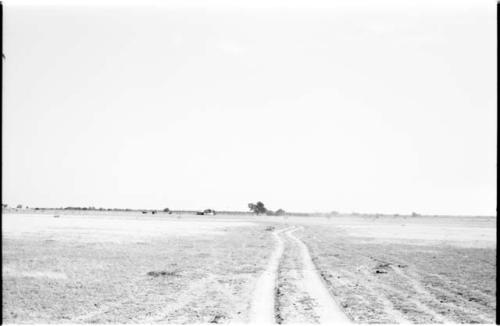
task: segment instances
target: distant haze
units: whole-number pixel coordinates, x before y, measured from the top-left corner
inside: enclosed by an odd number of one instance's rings
[[[321,211],[401,213],[472,214],[496,215],[496,3],[492,1],[400,1],[397,5],[351,2],[328,3],[303,1],[286,2],[227,2],[210,5],[206,2],[159,2],[141,6],[4,4],[3,175],[3,203],[46,207],[79,206],[143,208],[246,210],[248,202],[263,201],[268,208],[290,211]]]

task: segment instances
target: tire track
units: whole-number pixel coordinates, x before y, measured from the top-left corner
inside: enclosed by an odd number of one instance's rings
[[[267,267],[257,281],[249,314],[249,322],[257,324],[270,324],[296,322],[295,318],[299,318],[308,323],[324,323],[329,324],[340,323],[344,324],[352,322],[345,314],[337,304],[322,280],[312,260],[307,246],[292,233],[302,228],[292,226],[272,232],[276,245],[272,253]],[[278,274],[282,273],[279,269],[284,267],[282,263],[287,262],[293,266],[295,277],[287,279],[288,287],[278,283]],[[289,301],[293,302],[292,306],[280,307],[280,301],[277,296],[280,289],[287,289],[285,293],[280,294],[288,297]],[[296,248],[292,253],[284,258],[285,249],[289,250],[291,248]],[[280,312],[284,307],[289,312],[283,316]],[[308,307],[307,312],[302,309],[304,305]],[[286,293],[290,291],[298,293]],[[300,302],[294,301],[300,298]]]
[[[326,324],[340,323],[344,324],[351,323],[350,319],[347,317],[334,300],[329,291],[323,282],[312,260],[307,246],[292,233],[302,228],[294,228],[285,232],[286,236],[293,240],[299,247],[302,260],[302,274],[303,276],[302,285],[304,289],[308,294],[310,298],[315,304],[313,309],[319,323],[328,323]]]
[[[257,324],[272,324],[276,323],[275,316],[275,291],[277,275],[281,258],[284,250],[284,241],[280,235],[284,232],[295,228],[293,227],[283,228],[272,233],[276,243],[276,247],[271,256],[267,267],[258,280],[255,288],[249,316],[249,322]]]
[[[300,248],[296,242],[288,236],[284,236],[285,244],[284,252],[280,263],[276,287],[276,322],[279,324],[295,324],[318,323],[318,319],[315,313],[314,309],[316,302],[312,300],[304,285],[303,262]]]

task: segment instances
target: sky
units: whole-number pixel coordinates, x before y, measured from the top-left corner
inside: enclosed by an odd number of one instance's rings
[[[397,2],[341,1],[171,1],[121,4],[89,2],[4,2],[4,53],[2,141],[2,203],[35,207],[85,206],[126,208],[248,210],[247,203],[261,201],[269,208],[303,212],[350,212],[496,215],[497,118],[496,107],[496,3],[492,1],[401,1]]]

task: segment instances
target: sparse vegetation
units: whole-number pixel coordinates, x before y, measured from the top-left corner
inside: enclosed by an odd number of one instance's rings
[[[285,324],[300,314],[313,322],[315,305],[300,292],[301,274],[294,272],[301,263],[300,240],[305,243],[321,276],[346,314],[356,323],[394,323],[398,322],[425,323],[493,323],[495,310],[496,251],[494,238],[495,219],[429,218],[421,217],[396,219],[391,215],[381,215],[375,220],[372,215],[340,217],[326,221],[327,214],[313,216],[285,214],[282,219],[230,218],[225,223],[223,218],[197,218],[184,212],[185,220],[175,220],[152,216],[138,220],[141,210],[134,214],[81,214],[76,218],[70,213],[54,210],[36,217],[23,211],[13,211],[3,216],[3,322],[8,323],[174,323],[245,322],[255,283],[266,266],[276,244],[273,239],[285,225],[294,226],[297,242],[285,232],[280,235],[285,247],[278,272],[276,298],[279,305],[277,318]],[[16,228],[9,228],[10,223],[24,219],[28,222],[22,224],[29,232],[15,236]],[[34,217],[39,222],[45,218],[58,227],[44,228],[43,223],[29,223]],[[412,241],[410,237],[420,235],[429,240]],[[248,223],[248,226],[234,227],[227,223]],[[214,222],[222,224],[210,234]],[[65,213],[62,219],[53,220],[59,213]],[[92,223],[80,222],[87,215]],[[446,233],[446,241],[435,237]],[[94,229],[106,229],[101,234]],[[483,235],[490,237],[483,242]]]
[[[221,223],[224,233],[207,236],[203,234],[186,236],[182,229],[174,236],[156,236],[156,231],[139,239],[135,238],[133,228],[118,242],[109,239],[114,227],[105,234],[97,234],[91,229],[73,229],[73,241],[67,241],[67,230],[57,229],[20,238],[10,237],[8,231],[3,238],[3,322],[12,324],[33,323],[39,324],[54,323],[142,324],[165,323],[185,324],[207,323],[213,320],[228,320],[241,323],[246,321],[254,283],[266,265],[268,252],[273,245],[271,236],[263,236],[261,225],[244,226],[248,223]],[[174,224],[165,228],[170,232],[179,225],[192,225],[193,221],[174,221],[157,218],[158,226]],[[108,224],[119,229],[130,221],[126,217],[118,223]],[[197,222],[205,228],[212,229],[212,222]],[[96,224],[102,218],[91,220]],[[87,241],[90,235],[93,240]]]
[[[363,238],[365,234],[346,234],[336,225],[318,226],[311,225],[304,228],[303,239],[316,259],[316,264],[331,293],[335,293],[335,298],[355,323],[396,323],[400,322],[433,324],[445,322],[470,324],[477,323],[486,324],[495,322],[496,303],[494,290],[496,279],[496,250],[493,242],[488,246],[477,246],[472,242],[460,241],[460,247],[449,241],[444,245],[432,240],[421,240],[416,243],[409,238],[396,241],[380,236],[380,240]],[[426,233],[432,225],[428,222],[422,227],[422,221],[409,222],[403,227],[395,219],[382,217],[371,223],[373,230],[383,230],[386,226],[389,230],[399,225],[402,231],[410,228],[412,234]],[[435,230],[454,230],[457,223],[470,226],[475,224],[473,217],[465,221],[442,219],[435,223]],[[490,220],[489,227],[494,228],[494,220]]]

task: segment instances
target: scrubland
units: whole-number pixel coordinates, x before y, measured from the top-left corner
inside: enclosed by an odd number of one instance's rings
[[[58,218],[45,214],[4,214],[2,218],[3,290],[3,323],[229,323],[252,322],[251,311],[256,299],[255,290],[263,286],[258,282],[267,271],[271,259],[277,260],[270,291],[262,291],[274,297],[266,300],[272,305],[273,320],[278,323],[322,323],[320,296],[306,279],[311,272],[306,259],[312,260],[314,270],[343,315],[355,323],[494,323],[496,308],[496,217],[383,217],[344,217],[320,218],[308,217],[188,216],[164,215],[158,216],[122,215],[62,215]],[[276,256],[277,238],[280,243],[280,254]],[[277,235],[275,230],[288,230]]]
[[[62,216],[58,219],[42,216],[55,226],[59,221],[63,226],[41,230],[36,227],[22,226],[28,232],[9,232],[8,227],[3,238],[3,322],[16,323],[177,323],[245,321],[255,280],[264,267],[272,246],[272,241],[259,225],[242,222],[214,222],[151,219],[158,227],[166,230],[164,237],[159,231],[148,234],[134,230],[135,222],[128,219],[113,219],[106,221],[104,231],[97,218],[90,219],[86,227],[74,217]],[[121,233],[127,223],[131,226],[128,231],[129,235]],[[7,217],[23,219],[23,216]],[[79,228],[71,228],[74,223]]]
[[[447,240],[430,239],[427,226],[413,225],[414,239],[403,240],[399,237],[394,239],[367,237],[363,232],[361,237],[353,237],[353,233],[341,228],[318,226],[308,226],[302,235],[311,250],[315,263],[331,292],[346,313],[353,321],[363,323],[494,323],[496,308],[496,243],[486,241],[487,237],[481,237],[479,232],[477,239],[472,239],[471,234],[465,235],[462,240],[457,237]],[[435,226],[441,228],[445,237],[455,231],[456,224],[450,220],[451,224]],[[383,229],[384,225],[373,223],[371,232],[375,233],[377,227]],[[399,226],[412,229],[412,225]],[[488,228],[484,228],[485,233],[489,233]]]

